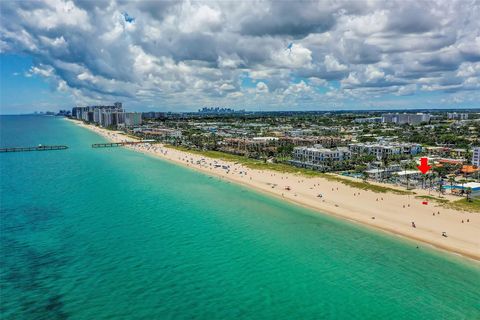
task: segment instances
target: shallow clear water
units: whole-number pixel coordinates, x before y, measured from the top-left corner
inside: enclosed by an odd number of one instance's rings
[[[417,319],[480,319],[480,267],[476,264],[422,247],[416,250],[416,244],[316,213],[214,178],[144,155],[120,148],[92,149],[89,144],[104,141],[101,137],[59,118],[34,116],[2,116],[0,120],[0,145],[5,146],[33,146],[39,144],[65,144],[71,147],[65,151],[35,152],[0,154],[1,245],[0,274],[2,319]]]

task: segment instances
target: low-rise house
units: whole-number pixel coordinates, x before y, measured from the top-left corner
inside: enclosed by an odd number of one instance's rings
[[[450,187],[453,194],[464,195],[468,193],[470,197],[475,198],[480,197],[480,183],[476,182],[467,182],[469,183],[457,184]]]
[[[391,172],[383,169],[377,168],[378,169],[373,169],[365,170],[365,174],[367,175],[368,179],[373,180],[379,181],[382,180],[389,178],[391,176]]]
[[[183,136],[181,130],[165,128],[142,128],[141,131],[137,131],[137,134],[139,134],[145,138],[149,138],[158,140],[173,139],[179,139]]]
[[[403,183],[405,183],[408,181],[413,181],[421,179],[423,175],[419,170],[405,170],[403,171],[399,171],[394,173],[394,176],[398,177],[399,181]]]

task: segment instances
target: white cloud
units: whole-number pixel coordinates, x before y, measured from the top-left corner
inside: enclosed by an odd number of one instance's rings
[[[235,86],[234,86],[230,84],[224,83],[219,87],[220,91],[230,91],[235,90]]]
[[[182,17],[179,17],[179,27],[181,31],[187,33],[192,32],[207,31],[211,31],[216,29],[220,27],[222,20],[221,16],[221,12],[216,10],[205,4],[196,5],[196,4],[193,5],[189,2],[184,2],[182,9]]]
[[[340,63],[338,61],[334,56],[327,54],[324,59],[324,62],[326,70],[330,72],[343,71],[349,70],[347,66]]]
[[[269,88],[268,87],[265,83],[260,81],[260,82],[257,83],[256,88],[256,92],[259,94],[264,94],[269,92]]]
[[[312,91],[311,87],[308,85],[307,85],[303,80],[298,83],[292,84],[284,91],[285,96],[286,95],[294,95],[302,93],[307,93]]]
[[[42,1],[2,1],[2,27],[0,31],[0,51],[10,53],[24,53],[34,57],[35,66],[26,74],[48,77],[62,91],[69,92],[80,102],[118,97],[140,105],[154,101],[161,105],[185,105],[195,103],[228,103],[230,99],[261,97],[265,103],[277,104],[287,94],[304,102],[307,97],[318,97],[317,87],[329,87],[332,81],[339,81],[342,88],[329,90],[318,103],[340,102],[350,98],[367,99],[370,95],[395,94],[399,96],[415,94],[421,90],[438,91],[449,94],[478,88],[480,56],[480,5],[477,1],[465,2],[461,0],[424,2],[402,1],[387,2],[363,0],[344,2],[311,1],[300,4],[286,1],[256,1],[254,11],[250,2],[201,1],[143,2],[115,1],[109,2],[46,0]],[[123,13],[136,18],[134,22],[126,22]],[[242,87],[246,77],[252,82]]]
[[[312,60],[312,53],[309,49],[304,47],[300,44],[293,44],[291,50],[285,48],[281,48],[272,53],[272,60],[275,65],[281,68],[310,68]]]
[[[32,66],[26,74],[27,77],[30,77],[34,75],[39,75],[45,77],[50,77],[54,75],[54,69],[50,66],[41,65],[37,66]]]

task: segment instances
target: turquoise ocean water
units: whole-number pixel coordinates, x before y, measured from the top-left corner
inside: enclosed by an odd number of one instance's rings
[[[307,210],[188,169],[121,148],[92,149],[89,144],[104,141],[101,137],[59,118],[35,116],[2,116],[0,120],[1,146],[33,146],[39,144],[65,144],[71,147],[65,151],[0,154],[1,247],[0,272],[0,310],[2,319],[480,319],[480,268],[477,264],[415,244]]]

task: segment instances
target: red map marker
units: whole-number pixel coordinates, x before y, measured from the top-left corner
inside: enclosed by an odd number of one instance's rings
[[[420,159],[421,163],[419,167],[418,165],[417,168],[423,173],[421,174],[425,174],[430,170],[431,166],[428,165],[428,158],[424,157]]]

